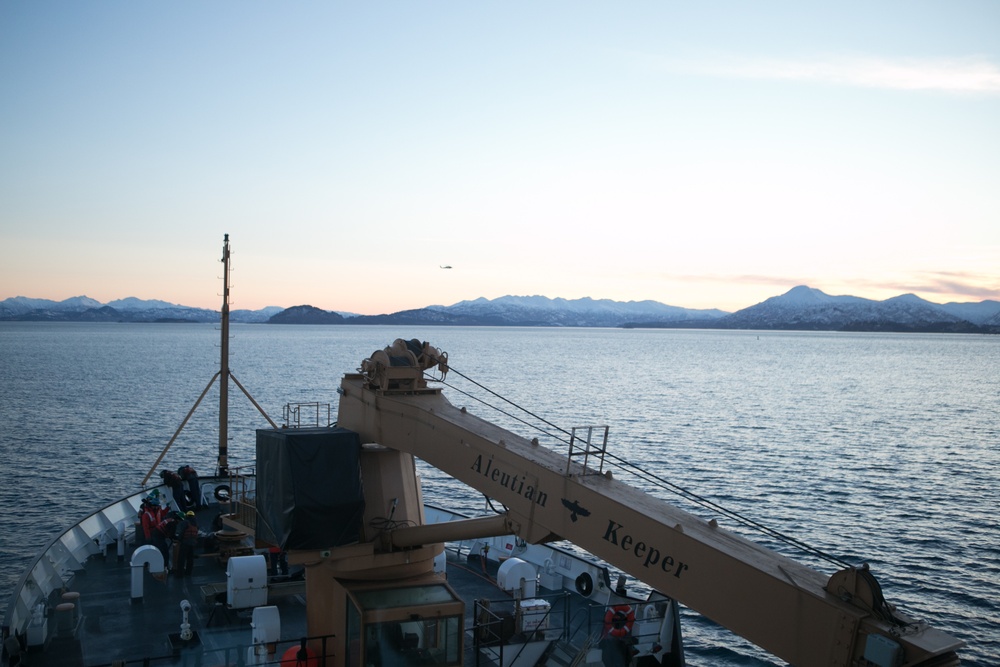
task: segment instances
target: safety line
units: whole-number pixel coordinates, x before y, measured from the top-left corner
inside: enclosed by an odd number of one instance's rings
[[[662,489],[669,491],[703,507],[720,513],[762,533],[819,558],[843,567],[855,567],[842,559],[832,555],[732,510],[726,508],[711,500],[644,470],[637,465],[610,452],[606,452],[605,456],[610,458],[639,476],[653,482]],[[428,374],[428,380],[437,382],[482,404],[555,440],[568,445],[569,441],[486,401],[452,384]],[[454,368],[449,363],[447,372],[454,373],[483,390],[556,430],[567,435],[571,433],[492,390]]]

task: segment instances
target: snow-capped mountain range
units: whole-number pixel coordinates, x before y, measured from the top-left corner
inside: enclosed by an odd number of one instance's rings
[[[132,296],[104,304],[87,296],[79,296],[60,301],[19,296],[0,301],[0,320],[57,321],[126,321],[159,322],[187,321],[192,322],[219,322],[219,311],[189,307],[158,300],[143,300]],[[258,310],[235,310],[231,312],[231,321],[265,323],[274,315],[283,311],[283,307],[271,306]]]
[[[1000,327],[1000,302],[958,303],[935,304],[912,294],[905,294],[881,301],[877,301],[853,296],[832,296],[812,287],[798,286],[783,295],[772,297],[763,302],[721,318],[719,324],[727,328],[760,329],[885,331],[971,331],[978,327]]]
[[[621,302],[604,299],[596,300],[589,298],[570,300],[560,298],[552,299],[541,296],[505,296],[490,300],[483,298],[470,301],[463,301],[450,306],[429,306],[426,310],[436,310],[463,317],[493,320],[495,324],[514,325],[573,326],[619,326],[627,322],[646,320],[662,322],[678,322],[716,319],[726,315],[724,311],[714,309],[702,310],[681,308],[649,300]]]
[[[732,314],[716,309],[687,309],[652,301],[617,301],[586,298],[571,300],[538,296],[512,296],[464,301],[448,306],[436,305],[384,315],[364,316],[323,310],[305,305],[286,308],[273,306],[259,310],[234,310],[230,315],[233,322],[297,324],[362,324],[604,327],[664,327],[868,331],[920,331],[1000,333],[1000,301],[936,304],[909,294],[878,301],[852,296],[832,296],[808,286],[800,286]],[[218,321],[218,311],[188,307],[157,300],[143,300],[131,297],[103,304],[84,295],[61,301],[15,297],[0,301],[0,320],[71,321],[214,322]]]

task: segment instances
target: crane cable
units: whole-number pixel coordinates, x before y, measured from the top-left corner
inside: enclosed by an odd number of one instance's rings
[[[842,567],[856,567],[846,561],[805,543],[800,540],[727,508],[707,498],[659,477],[612,453],[605,452],[605,456],[612,459],[638,476],[665,490],[669,491],[705,508],[718,512],[744,525],[826,561]],[[569,445],[570,441],[560,435],[547,431],[541,427],[517,416],[445,381],[428,374],[428,380],[437,382],[545,435],[565,444]],[[448,371],[456,374],[474,385],[561,433],[570,436],[570,432],[510,400],[455,369],[449,364]]]

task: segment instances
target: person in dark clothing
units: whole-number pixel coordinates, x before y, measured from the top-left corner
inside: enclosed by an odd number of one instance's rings
[[[278,546],[273,546],[269,548],[269,576],[282,575],[288,575],[288,570],[287,553]]]
[[[602,657],[602,664],[606,667],[623,667],[630,664],[632,655],[632,637],[625,638],[608,636],[599,641]]]
[[[169,486],[172,492],[173,498],[181,512],[185,512],[192,508],[191,504],[186,497],[186,490],[184,486],[184,482],[178,474],[168,470],[164,470],[159,474],[164,483]]]
[[[195,469],[189,465],[184,465],[178,469],[177,473],[186,486],[191,498],[191,504],[195,510],[203,506],[198,475]]]
[[[177,519],[173,516],[168,514],[162,521],[155,526],[151,532],[151,542],[162,553],[165,570],[170,570],[170,542],[173,538],[175,531]]]
[[[184,576],[189,576],[192,574],[194,562],[194,552],[199,536],[199,529],[194,511],[187,511],[184,520],[177,525],[177,538],[180,542],[179,559],[178,557],[177,569],[180,574]]]

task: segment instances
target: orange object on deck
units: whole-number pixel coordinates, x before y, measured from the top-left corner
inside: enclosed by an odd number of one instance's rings
[[[287,649],[282,656],[280,663],[281,667],[319,667],[319,662],[315,653],[307,647],[293,646]]]

